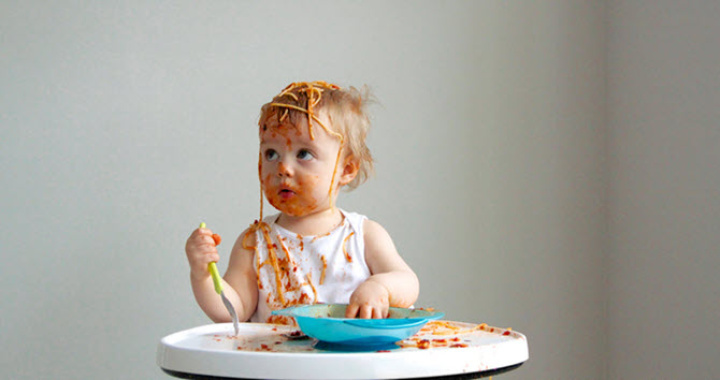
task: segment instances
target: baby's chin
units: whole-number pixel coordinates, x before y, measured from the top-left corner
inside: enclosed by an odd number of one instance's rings
[[[294,217],[303,217],[311,214],[317,211],[316,205],[308,205],[301,202],[285,202],[274,199],[269,199],[269,203],[277,210],[282,213]]]

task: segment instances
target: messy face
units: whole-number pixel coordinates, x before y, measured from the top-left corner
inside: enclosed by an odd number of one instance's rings
[[[260,178],[263,192],[269,203],[283,213],[297,217],[309,215],[332,207],[337,193],[338,179],[333,180],[340,143],[338,138],[330,135],[321,128],[315,128],[311,139],[306,121],[300,121],[294,125],[287,120],[280,123],[273,117],[268,119],[260,129]],[[325,125],[329,125],[329,121],[322,115],[318,116]]]

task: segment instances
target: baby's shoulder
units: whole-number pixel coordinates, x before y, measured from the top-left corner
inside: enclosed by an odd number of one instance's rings
[[[380,237],[390,236],[389,235],[386,229],[379,223],[369,218],[366,218],[362,221],[364,240],[376,239]]]
[[[342,214],[346,221],[351,227],[354,231],[363,231],[364,229],[365,223],[368,219],[368,217],[362,214],[355,212],[350,212],[345,210],[341,210]]]
[[[257,235],[260,231],[267,226],[265,222],[260,222],[256,221],[244,230],[238,237],[236,245],[240,248],[247,250],[255,250],[257,246]]]

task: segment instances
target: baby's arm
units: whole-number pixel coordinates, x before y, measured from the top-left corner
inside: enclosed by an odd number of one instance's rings
[[[203,311],[215,322],[230,322],[231,318],[220,297],[215,291],[212,279],[207,269],[208,264],[219,259],[210,229],[201,228],[194,231],[187,241],[186,252],[191,269],[191,284],[196,300]],[[243,248],[242,240],[249,231],[245,231],[237,240],[232,250],[227,270],[222,280],[223,292],[233,305],[240,321],[247,321],[254,313],[257,303],[257,283],[253,265],[253,251]]]
[[[350,303],[347,309],[346,317],[351,318],[355,317],[364,318],[387,318],[389,307],[409,307],[416,301],[419,293],[419,283],[416,275],[399,255],[391,238],[385,229],[379,224],[373,221],[365,220],[364,227],[365,258],[372,275],[354,291],[350,299]]]

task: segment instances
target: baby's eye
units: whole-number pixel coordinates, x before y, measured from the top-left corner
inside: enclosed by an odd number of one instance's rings
[[[273,149],[267,149],[264,154],[267,161],[273,161],[280,157],[279,156],[277,152]]]
[[[303,160],[309,160],[313,158],[313,156],[311,152],[305,149],[302,149],[298,152],[297,157],[298,159]]]

